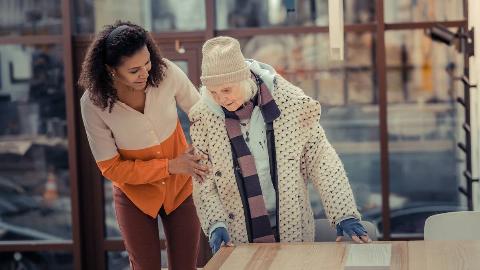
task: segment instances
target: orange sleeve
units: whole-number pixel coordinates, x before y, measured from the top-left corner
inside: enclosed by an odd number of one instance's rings
[[[103,176],[116,183],[121,184],[127,184],[136,185],[145,184],[158,181],[167,177],[170,176],[168,166],[168,159],[154,159],[146,161],[138,160],[122,160],[119,154],[113,158],[108,160],[97,162],[98,167],[101,171]]]

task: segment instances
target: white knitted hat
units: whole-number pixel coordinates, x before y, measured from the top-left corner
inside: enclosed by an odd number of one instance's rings
[[[234,38],[223,36],[208,39],[204,44],[202,48],[203,59],[202,60],[202,71],[201,80],[203,85],[207,86],[214,86],[227,83],[238,82],[250,78],[250,70],[246,63],[243,55],[241,51],[239,42]]]

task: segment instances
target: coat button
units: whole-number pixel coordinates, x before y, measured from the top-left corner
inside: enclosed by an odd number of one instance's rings
[[[220,171],[217,171],[215,174],[215,176],[219,177],[223,176],[222,175]]]
[[[235,216],[233,213],[229,213],[228,217],[233,220],[234,220]]]

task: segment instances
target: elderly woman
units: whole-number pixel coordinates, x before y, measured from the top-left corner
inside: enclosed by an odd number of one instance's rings
[[[254,60],[244,59],[238,41],[229,37],[217,37],[207,41],[203,46],[201,99],[190,111],[192,141],[196,149],[208,157],[212,173],[202,180],[194,181],[193,197],[202,228],[209,237],[213,252],[217,251],[222,243],[295,242],[314,241],[314,220],[307,189],[307,181],[312,181],[320,195],[327,216],[332,226],[336,226],[338,235],[345,233],[358,243],[371,242],[359,220],[360,216],[342,163],[327,139],[319,122],[321,109],[319,103],[276,73],[272,67]]]

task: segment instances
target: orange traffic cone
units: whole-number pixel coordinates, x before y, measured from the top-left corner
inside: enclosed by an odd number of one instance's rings
[[[45,190],[43,194],[43,198],[45,202],[45,203],[50,204],[54,202],[58,197],[58,193],[57,182],[56,176],[53,171],[49,171],[47,175],[47,181],[45,185]]]

